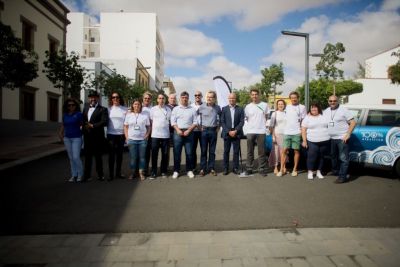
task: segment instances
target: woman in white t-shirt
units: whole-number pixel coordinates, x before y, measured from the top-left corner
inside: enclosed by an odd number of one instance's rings
[[[307,153],[307,159],[308,179],[312,180],[314,171],[316,171],[316,176],[321,179],[325,178],[321,173],[323,166],[324,160],[324,156],[328,153],[329,149],[330,141],[330,137],[328,131],[328,122],[322,114],[322,110],[319,104],[315,103],[310,105],[310,111],[302,122],[302,147],[308,148]]]
[[[123,152],[125,140],[124,129],[124,123],[127,112],[127,107],[124,106],[124,101],[120,93],[116,92],[112,92],[109,97],[109,117],[107,131],[107,138],[109,150],[108,160],[109,164],[109,181],[114,179],[114,177],[119,178],[124,178],[124,176],[121,172],[121,168],[123,156]],[[114,171],[114,165],[116,165],[115,172]]]
[[[139,175],[141,180],[145,180],[144,168],[145,170],[146,159],[145,157],[146,153],[147,141],[150,134],[150,120],[148,114],[142,112],[142,103],[139,99],[135,99],[131,106],[131,112],[127,114],[125,119],[124,126],[124,131],[128,146],[129,150],[130,158],[130,168],[132,172],[128,179],[133,179],[137,168],[137,163],[139,160]]]
[[[276,174],[279,172],[278,167],[279,165],[280,167],[283,142],[284,130],[286,123],[286,112],[285,114],[286,103],[283,99],[279,99],[276,103],[276,107],[277,107],[276,111],[272,114],[270,124],[270,130],[272,137],[272,150],[270,154],[268,162],[270,167],[274,167],[274,173]],[[282,173],[286,173],[286,169],[282,169]]]

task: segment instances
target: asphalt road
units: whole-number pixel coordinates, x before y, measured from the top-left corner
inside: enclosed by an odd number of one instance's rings
[[[83,184],[76,184],[65,182],[69,174],[66,154],[61,153],[56,155],[23,165],[0,173],[1,216],[0,227],[0,234],[137,232],[251,229],[293,227],[296,223],[298,227],[400,227],[400,181],[381,171],[359,170],[354,171],[351,183],[337,185],[333,183],[335,177],[329,176],[322,180],[307,181],[305,172],[295,178],[287,175],[279,178],[271,174],[265,178],[258,175],[244,179],[234,175],[224,176],[220,174],[216,177],[209,176],[192,179],[183,176],[176,180],[170,178],[144,181],[115,180],[111,182],[94,181]],[[218,164],[220,168],[222,154],[220,141],[217,156]],[[124,165],[127,174],[127,154],[125,154]]]

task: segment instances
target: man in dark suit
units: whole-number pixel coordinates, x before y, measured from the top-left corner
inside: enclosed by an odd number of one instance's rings
[[[243,135],[244,116],[244,112],[243,108],[236,105],[236,93],[231,93],[228,98],[229,102],[229,105],[222,108],[221,121],[222,131],[221,136],[224,140],[224,154],[223,158],[224,164],[224,170],[223,174],[226,175],[229,173],[229,156],[231,145],[233,145],[233,149],[234,153],[233,158],[233,171],[235,174],[239,174],[239,153],[240,139]]]
[[[103,165],[102,158],[102,154],[105,149],[105,136],[104,127],[108,125],[108,109],[102,106],[98,102],[100,97],[97,91],[90,90],[88,95],[89,105],[86,105],[83,111],[84,125],[83,129],[84,141],[85,163],[84,177],[84,181],[87,181],[91,179],[92,160],[94,155],[96,163],[96,169],[99,180],[103,181],[104,179]]]

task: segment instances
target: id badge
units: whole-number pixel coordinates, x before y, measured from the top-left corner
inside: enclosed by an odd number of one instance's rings
[[[140,126],[139,125],[135,125],[134,128],[134,130],[140,130]]]
[[[332,121],[330,122],[329,123],[329,127],[334,127],[334,122]]]

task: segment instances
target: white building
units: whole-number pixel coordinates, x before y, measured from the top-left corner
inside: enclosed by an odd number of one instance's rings
[[[396,56],[391,56],[392,53],[400,50],[400,45],[397,46],[366,59],[365,64],[365,79],[357,79],[356,81],[363,84],[363,92],[361,93],[350,95],[348,99],[348,104],[366,104],[370,105],[383,104],[395,104],[400,105],[400,86],[391,83],[391,81],[388,77],[388,67],[395,64],[398,60]]]
[[[55,88],[42,71],[44,67],[45,53],[46,50],[52,51],[65,48],[66,34],[66,29],[68,22],[67,17],[68,9],[58,0],[25,1],[23,0],[0,0],[0,19],[4,25],[10,25],[16,37],[21,38],[23,44],[26,49],[35,51],[38,55],[38,77],[22,88],[17,88],[13,90],[2,88],[0,94],[0,111],[2,119],[44,121],[55,121],[57,122],[61,120],[62,98],[62,93],[59,89]]]
[[[110,63],[115,65],[109,68],[116,68],[117,73],[122,74],[134,80],[138,78],[138,58],[150,75],[149,85],[150,89],[161,89],[162,87],[164,72],[164,47],[159,30],[157,15],[154,13],[100,13],[100,22],[97,24],[91,21],[90,17],[82,13],[69,13],[68,18],[72,24],[68,27],[67,42],[67,51],[76,51],[82,56],[88,58],[96,58],[106,64]]]

